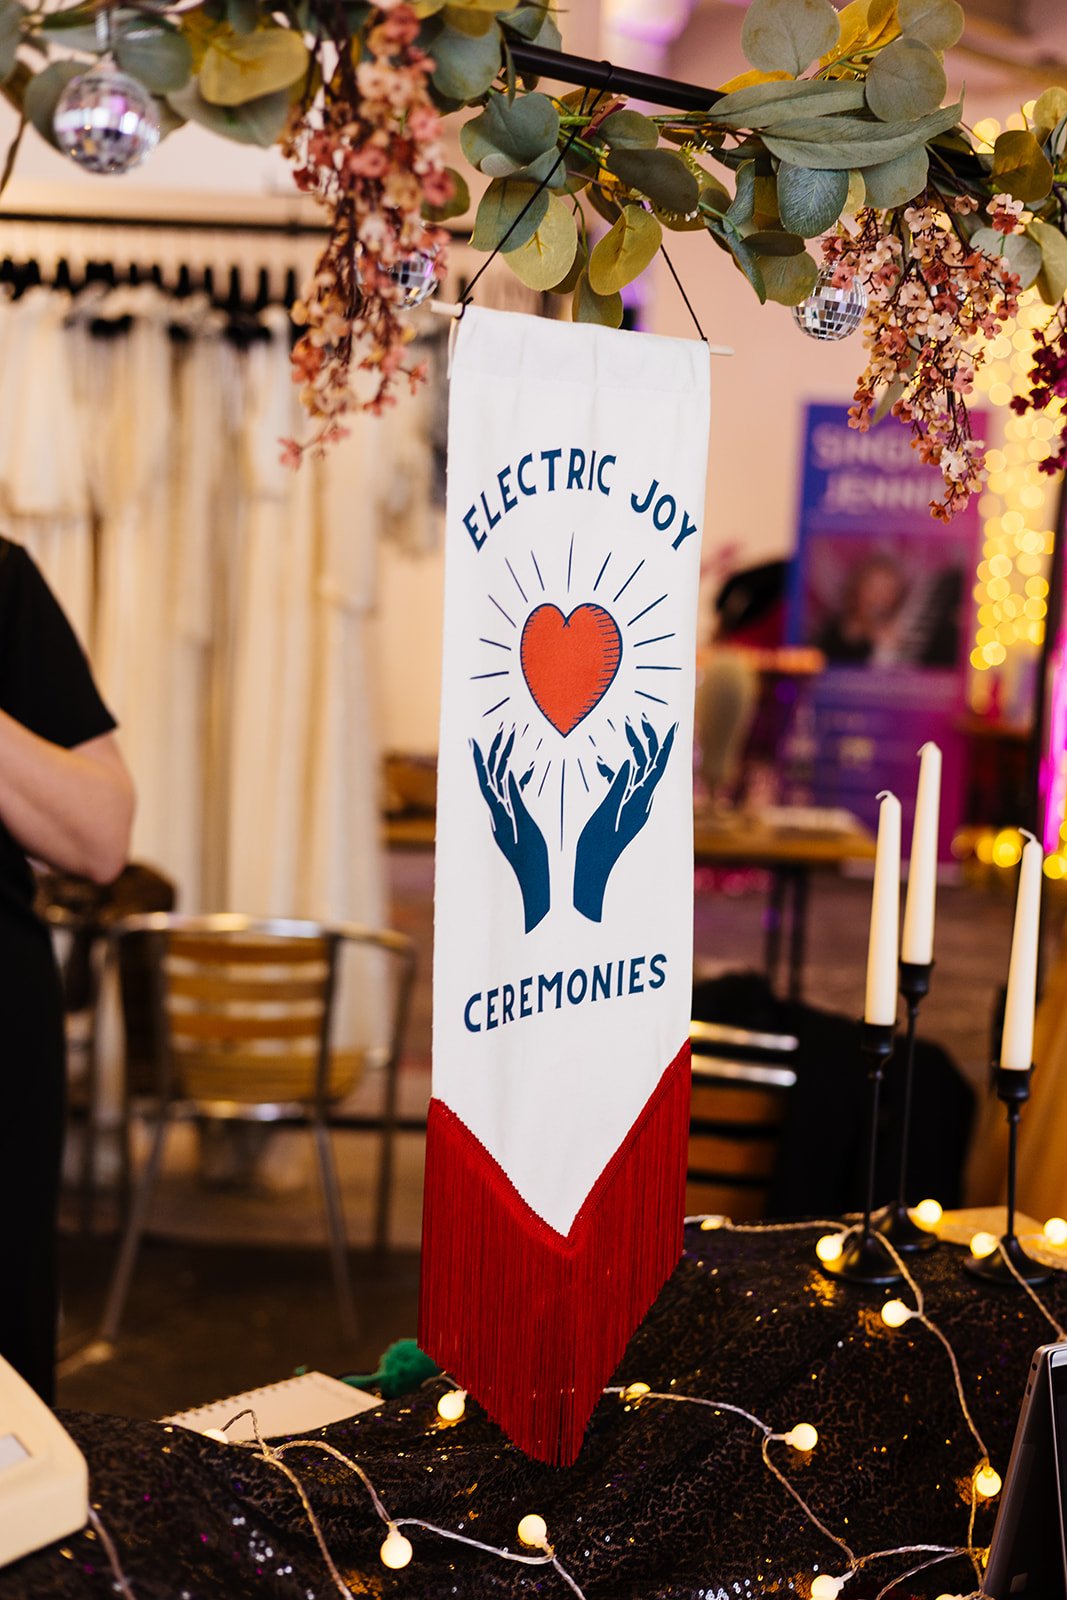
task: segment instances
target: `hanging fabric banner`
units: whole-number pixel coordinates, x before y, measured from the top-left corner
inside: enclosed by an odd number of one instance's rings
[[[433,1093],[428,1124],[419,1338],[424,1347],[530,1455],[552,1463],[572,1462],[602,1388],[681,1253],[689,1101],[689,1025],[692,973],[692,729],[696,613],[709,419],[707,345],[469,307],[459,326],[450,387],[445,626],[436,852]]]

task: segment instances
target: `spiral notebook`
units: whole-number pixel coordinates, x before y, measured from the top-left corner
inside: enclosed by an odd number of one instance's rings
[[[251,1416],[243,1417],[230,1428],[225,1425],[245,1409],[255,1413],[261,1437],[267,1438],[311,1432],[326,1425],[348,1419],[381,1403],[377,1397],[321,1372],[310,1371],[256,1389],[221,1399],[194,1409],[165,1417],[162,1421],[202,1433],[212,1429],[225,1430],[228,1442],[248,1442],[256,1438]]]

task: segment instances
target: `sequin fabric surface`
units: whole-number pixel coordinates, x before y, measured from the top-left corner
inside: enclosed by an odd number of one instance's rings
[[[770,1455],[827,1526],[861,1555],[907,1544],[965,1545],[977,1448],[962,1419],[945,1349],[920,1323],[889,1330],[877,1314],[884,1295],[832,1283],[817,1270],[811,1233],[747,1234],[688,1228],[683,1259],[628,1348],[616,1381],[737,1404],[783,1433],[799,1422],[814,1423],[820,1440],[810,1455],[772,1441]],[[605,1396],[592,1419],[579,1461],[566,1471],[537,1466],[512,1447],[472,1401],[458,1424],[441,1423],[435,1403],[448,1384],[435,1380],[421,1391],[318,1434],[365,1466],[391,1517],[418,1517],[497,1546],[518,1550],[517,1523],[526,1512],[543,1515],[560,1560],[588,1600],[723,1600],[762,1595],[808,1595],[813,1574],[847,1570],[843,1554],[814,1528],[761,1461],[759,1431],[742,1417],[697,1406]],[[249,1452],[177,1429],[82,1412],[62,1416],[89,1461],[92,1500],[115,1543],[136,1600],[327,1600],[337,1595],[292,1484]],[[353,1595],[402,1600],[478,1600],[531,1596],[565,1600],[571,1593],[556,1571],[522,1567],[410,1528],[414,1559],[402,1572],[387,1571],[377,1556],[385,1531],[359,1481],[339,1462],[302,1447],[284,1457],[304,1484],[337,1565]],[[980,1287],[963,1273],[963,1251],[946,1245],[914,1266],[932,1316],[957,1352],[967,1397],[995,1467],[1004,1474],[1031,1352],[1053,1334],[1024,1291]],[[114,1581],[98,1537],[84,1533],[0,1572],[0,1600],[114,1599]],[[970,1592],[976,1586],[970,1562],[956,1558],[892,1589],[892,1600]],[[865,1567],[848,1583],[845,1600],[869,1600],[922,1557],[895,1556]],[[1067,1314],[1067,1278],[1060,1272],[1042,1294],[1058,1317]],[[994,1502],[979,1504],[974,1542],[989,1544]]]

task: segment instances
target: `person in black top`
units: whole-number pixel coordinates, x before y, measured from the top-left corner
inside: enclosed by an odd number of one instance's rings
[[[50,1403],[53,1397],[57,1307],[55,1237],[64,1105],[64,1048],[62,998],[49,933],[34,913],[33,860],[104,883],[117,876],[125,860],[134,805],[133,786],[114,737],[115,722],[97,692],[87,660],[61,608],[25,549],[0,537],[0,1353]]]

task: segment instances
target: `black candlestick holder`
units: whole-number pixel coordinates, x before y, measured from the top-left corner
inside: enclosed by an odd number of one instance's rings
[[[1022,1106],[1029,1097],[1032,1069],[1008,1069],[998,1066],[995,1075],[997,1096],[1006,1107],[1009,1133],[1006,1226],[997,1250],[984,1257],[967,1259],[964,1264],[969,1273],[987,1282],[1008,1287],[1018,1283],[1019,1278],[1032,1285],[1043,1283],[1051,1278],[1052,1270],[1030,1256],[1023,1248],[1015,1232],[1018,1125]]]
[[[820,1259],[821,1269],[832,1277],[867,1286],[888,1286],[903,1282],[902,1276],[890,1253],[886,1240],[873,1228],[874,1193],[878,1122],[881,1088],[885,1065],[894,1048],[894,1026],[862,1022],[859,1046],[868,1064],[868,1161],[866,1203],[861,1229],[848,1237],[841,1254],[827,1262]]]
[[[888,1207],[876,1224],[877,1233],[890,1240],[899,1253],[910,1254],[933,1250],[940,1244],[937,1236],[919,1227],[911,1218],[907,1203],[907,1180],[913,1077],[917,1023],[921,1002],[929,992],[933,963],[909,963],[901,961],[899,968],[899,989],[907,1009],[907,1025],[904,1056],[904,1083],[900,1130],[899,1166],[897,1199]]]

